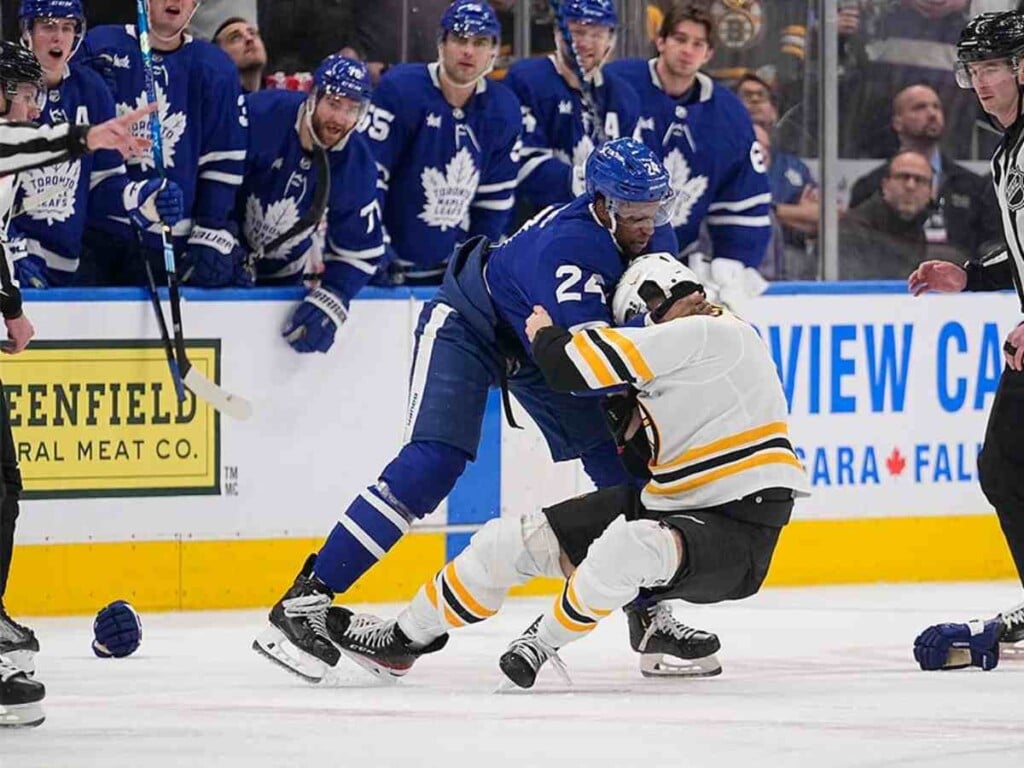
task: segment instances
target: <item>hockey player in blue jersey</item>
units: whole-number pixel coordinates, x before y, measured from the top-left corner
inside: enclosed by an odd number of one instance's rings
[[[235,65],[217,46],[194,39],[184,31],[197,5],[196,0],[149,0],[154,79],[163,138],[164,172],[183,190],[185,216],[172,230],[180,277],[191,285],[210,287],[252,283],[232,219],[236,195],[243,178],[247,120]],[[113,217],[91,223],[86,232],[82,268],[90,270],[99,283],[140,284],[146,282],[142,255],[148,258],[159,281],[164,275],[160,228],[154,225],[139,233],[127,220]],[[89,31],[76,58],[97,68],[110,85],[119,114],[146,102],[144,68],[134,25],[97,27]],[[131,180],[143,180],[155,172],[152,154],[126,162]],[[146,120],[134,126],[139,136],[149,134]]]
[[[363,63],[334,54],[323,61],[314,74],[313,90],[309,95],[283,90],[267,90],[246,97],[250,126],[246,170],[237,205],[236,218],[246,248],[255,265],[258,283],[266,285],[300,285],[319,246],[315,232],[326,211],[327,227],[322,256],[324,267],[320,285],[309,292],[284,328],[284,336],[298,352],[326,352],[333,343],[337,329],[345,322],[350,300],[373,275],[384,252],[374,159],[365,136],[354,130],[366,115],[371,93],[369,74]]]
[[[516,196],[526,199],[539,209],[549,205],[566,203],[582,192],[584,163],[594,147],[595,134],[607,140],[633,135],[640,110],[639,96],[623,79],[605,74],[603,65],[613,51],[618,18],[612,0],[568,0],[560,4],[583,72],[590,82],[598,119],[603,120],[603,131],[595,131],[583,99],[573,57],[557,29],[555,33],[556,53],[546,57],[520,60],[512,64],[503,82],[520,98],[523,119],[523,144]]]
[[[484,78],[494,66],[501,26],[488,3],[455,0],[441,16],[437,62],[429,64],[403,64],[389,69],[374,92],[367,132],[378,164],[381,202],[386,231],[390,238],[389,271],[394,282],[439,284],[454,245],[476,234],[495,240],[505,232],[514,206],[521,118],[517,99],[505,86]]]
[[[712,261],[708,265],[700,255],[690,261],[711,297],[735,309],[747,296],[761,292],[765,284],[755,270],[764,257],[771,235],[770,192],[764,155],[756,141],[749,115],[737,96],[699,71],[712,57],[714,37],[710,14],[696,6],[678,2],[666,13],[656,41],[659,56],[651,60],[629,59],[608,64],[607,71],[628,80],[640,96],[642,107],[637,136],[663,159],[679,199],[673,221],[682,251],[697,240],[702,223],[707,225],[712,245]]]
[[[254,649],[303,678],[316,682],[340,659],[327,614],[335,593],[344,592],[393,547],[417,520],[429,514],[452,489],[468,461],[475,460],[488,390],[499,385],[513,394],[540,427],[555,462],[578,458],[598,488],[629,481],[596,398],[553,392],[528,352],[524,323],[535,305],[543,306],[562,327],[576,329],[611,324],[606,291],[615,285],[630,259],[648,250],[676,250],[669,221],[673,200],[668,173],[650,150],[629,138],[606,143],[592,154],[586,166],[587,193],[563,207],[546,209],[505,242],[494,247],[481,236],[461,245],[453,255],[438,295],[423,308],[416,334],[404,447],[377,480],[349,505],[318,554],[311,555],[291,588],[270,612],[271,627],[254,640]],[[676,623],[675,642],[683,642],[693,631]],[[673,630],[657,626],[650,633]]]
[[[182,217],[183,194],[175,182],[156,178],[130,182],[121,154],[106,150],[18,175],[17,215],[12,222],[17,238],[12,244],[26,254],[15,262],[17,277],[25,286],[38,287],[70,285],[76,278],[86,221],[114,217],[128,218],[147,228],[162,221],[173,227]],[[71,122],[77,124],[99,124],[115,116],[114,101],[98,73],[77,63],[69,64],[85,32],[85,17],[81,0],[22,0],[19,14],[23,43],[33,51],[42,66],[45,89],[38,122],[49,125]]]

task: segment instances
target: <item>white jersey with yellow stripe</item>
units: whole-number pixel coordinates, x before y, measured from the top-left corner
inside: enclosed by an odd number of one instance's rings
[[[638,401],[652,450],[651,479],[641,495],[645,508],[656,510],[692,509],[719,505],[770,487],[792,488],[798,495],[808,495],[809,487],[805,472],[789,441],[786,403],[779,378],[766,346],[752,327],[729,313],[713,316],[693,316],[640,328],[590,328],[574,334],[564,350],[589,387],[596,389],[630,382],[639,392]]]

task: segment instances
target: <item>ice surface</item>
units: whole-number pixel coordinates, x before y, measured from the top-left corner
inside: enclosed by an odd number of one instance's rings
[[[511,600],[496,619],[455,634],[444,652],[422,659],[405,680],[385,685],[344,659],[335,686],[310,687],[256,655],[248,646],[263,627],[265,612],[146,614],[141,651],[127,660],[98,660],[90,653],[91,621],[86,617],[32,620],[43,647],[37,673],[48,689],[46,722],[36,730],[0,730],[0,766],[7,768],[221,766],[311,768],[455,766],[469,768],[623,766],[707,768],[801,766],[816,768],[1024,766],[1024,663],[1004,663],[996,671],[918,672],[910,651],[914,635],[927,624],[992,614],[1021,600],[1019,584],[992,583],[768,590],[745,602],[712,606],[674,606],[681,619],[721,635],[723,676],[702,680],[647,680],[639,675],[621,614],[608,618],[592,635],[561,652],[576,684],[568,691],[551,670],[543,670],[534,692],[492,693],[501,677],[495,662],[505,647],[548,603],[548,599]],[[398,607],[375,605],[366,609],[390,617]]]

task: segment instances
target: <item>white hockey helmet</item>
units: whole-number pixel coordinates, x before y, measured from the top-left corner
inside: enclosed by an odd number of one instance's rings
[[[679,298],[699,290],[703,292],[703,286],[694,272],[670,254],[662,252],[640,256],[632,261],[618,282],[612,301],[612,313],[617,324],[623,325],[636,315],[648,312],[648,300],[659,297],[666,300]]]

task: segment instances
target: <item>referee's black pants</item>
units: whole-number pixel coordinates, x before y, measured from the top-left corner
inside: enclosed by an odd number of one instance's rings
[[[1005,368],[999,383],[987,427],[983,448],[978,460],[980,484],[983,492],[996,511],[1019,576],[1024,585],[1024,373]]]
[[[5,594],[12,558],[14,543],[15,524],[19,514],[19,502],[22,489],[22,480],[10,423],[8,401],[2,390],[2,383],[0,383],[0,437],[0,601]]]

